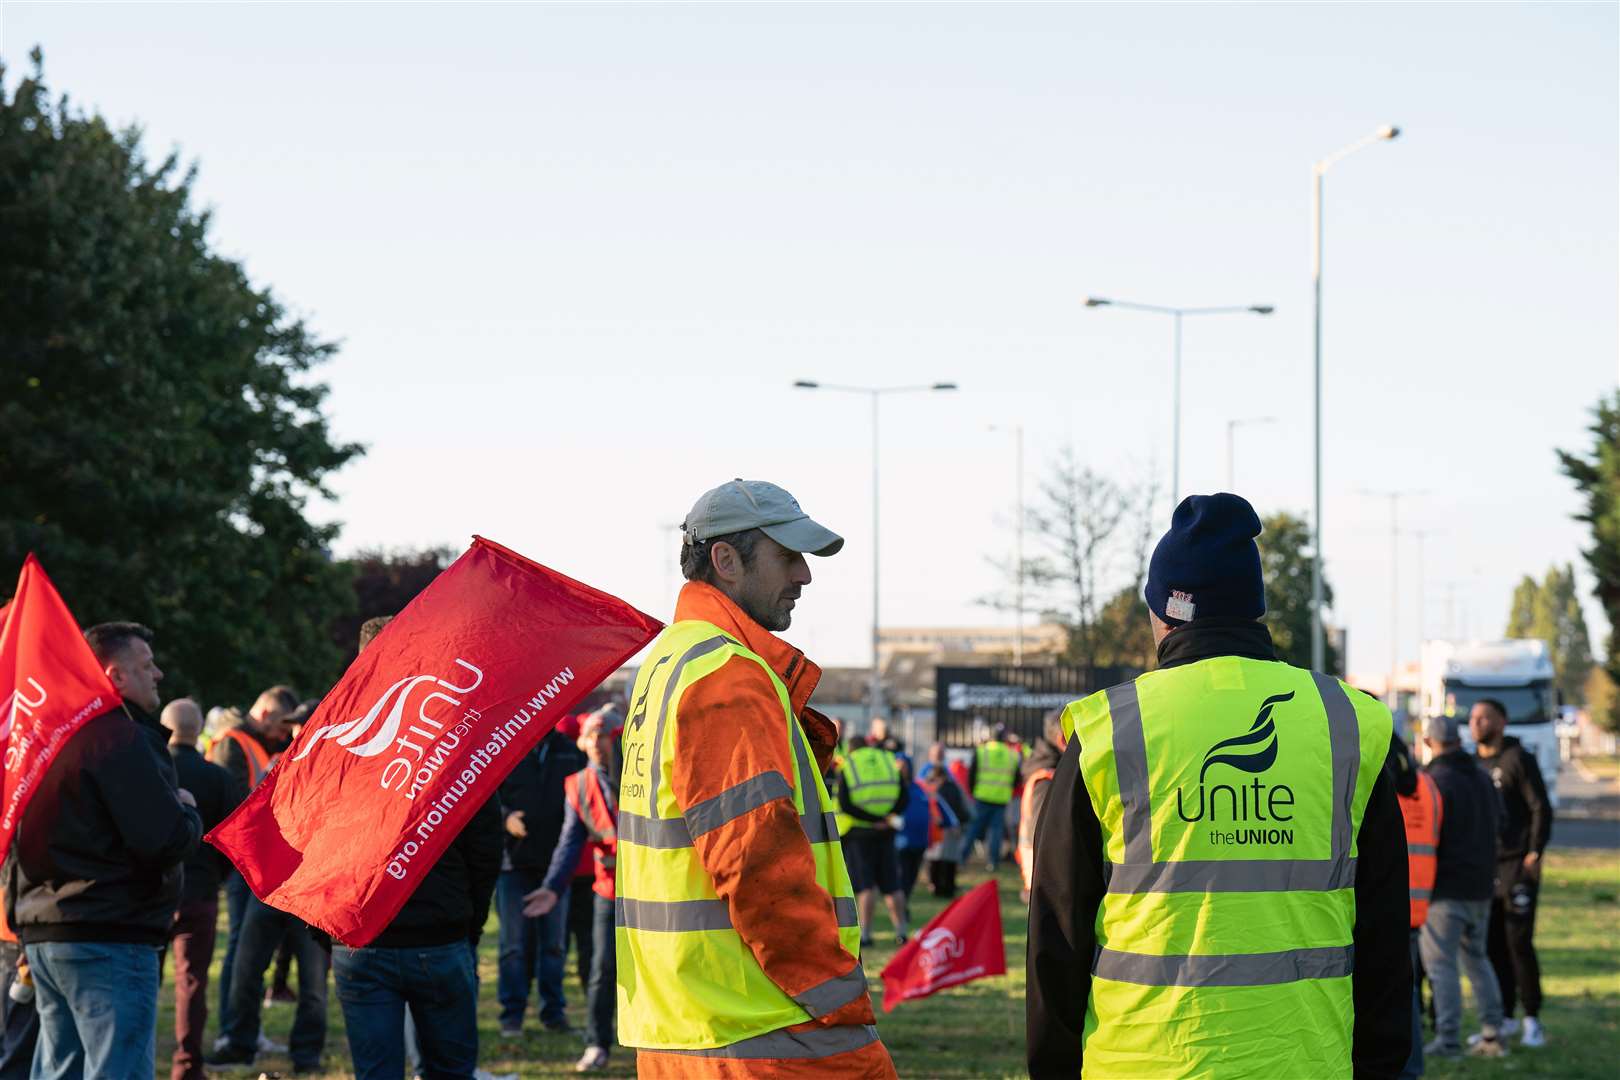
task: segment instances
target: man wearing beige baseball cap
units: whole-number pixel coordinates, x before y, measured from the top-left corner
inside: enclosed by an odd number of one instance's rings
[[[685,579],[673,622],[653,644],[633,687],[623,739],[616,874],[619,1039],[637,1050],[640,1077],[895,1077],[894,1065],[878,1036],[860,954],[856,905],[823,777],[838,739],[834,724],[807,705],[821,670],[781,637],[811,576],[806,555],[831,556],[844,540],[808,516],[788,492],[771,483],[737,479],[702,494],[685,519],[680,559]]]

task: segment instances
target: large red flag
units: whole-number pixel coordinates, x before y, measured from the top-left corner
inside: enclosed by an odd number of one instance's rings
[[[0,747],[4,747],[3,779],[0,783],[0,858],[5,854],[37,784],[64,742],[90,719],[122,704],[122,699],[108,679],[68,609],[36,558],[30,553],[23,566],[15,594],[0,623]]]
[[[947,987],[1006,972],[1004,944],[997,883],[993,880],[978,885],[948,906],[895,954],[881,973],[884,985],[883,1006],[885,1013],[892,1011],[900,1002],[926,996]]]
[[[230,857],[258,897],[355,947],[364,946],[386,927],[462,828],[522,758],[572,706],[655,636],[662,624],[621,601],[547,569],[487,539],[475,537],[473,546],[411,602],[359,656],[302,729],[302,734],[241,806],[205,838]]]

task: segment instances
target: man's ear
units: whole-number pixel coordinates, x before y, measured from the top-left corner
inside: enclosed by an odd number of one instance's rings
[[[709,556],[717,576],[729,583],[734,582],[742,576],[741,558],[735,547],[724,541],[711,544]]]
[[[104,673],[115,688],[121,692],[125,683],[125,675],[121,667],[115,660],[106,664],[103,669]]]

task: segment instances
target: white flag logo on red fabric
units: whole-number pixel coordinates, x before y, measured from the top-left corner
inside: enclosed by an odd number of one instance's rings
[[[927,996],[947,987],[1007,972],[997,885],[993,879],[980,884],[949,905],[893,956],[881,973],[884,985],[883,1008],[887,1014],[901,1002]]]
[[[656,635],[662,624],[616,598],[556,573],[480,536],[466,553],[429,585],[360,655],[309,720],[300,737],[236,812],[205,837],[232,860],[259,898],[359,948],[387,926],[435,862],[518,762],[581,699]]]

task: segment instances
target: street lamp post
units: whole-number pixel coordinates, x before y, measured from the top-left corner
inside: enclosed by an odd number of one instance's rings
[[[1428,494],[1428,491],[1410,490],[1380,490],[1362,489],[1360,493],[1365,496],[1387,498],[1390,504],[1391,552],[1390,579],[1390,652],[1389,683],[1387,689],[1389,704],[1393,710],[1397,702],[1395,683],[1398,666],[1398,540],[1401,532],[1398,522],[1399,499]]]
[[[1399,127],[1385,126],[1318,161],[1313,166],[1312,239],[1312,265],[1314,304],[1314,486],[1311,626],[1312,668],[1319,671],[1324,667],[1325,647],[1322,618],[1323,596],[1322,563],[1323,532],[1322,527],[1322,273],[1324,238],[1324,178],[1329,168],[1343,158],[1379,141],[1394,140],[1399,134]]]
[[[939,382],[928,385],[886,387],[867,387],[833,384],[801,379],[793,383],[794,388],[869,395],[871,402],[872,430],[872,542],[873,572],[871,652],[872,667],[869,694],[869,704],[872,718],[883,715],[883,695],[882,676],[879,663],[880,602],[879,517],[879,401],[882,396],[891,394],[957,390],[955,382]]]
[[[1241,314],[1271,315],[1275,309],[1270,305],[1257,305],[1185,308],[1138,303],[1093,296],[1086,299],[1085,306],[1091,308],[1111,306],[1123,309],[1173,316],[1173,434],[1171,500],[1172,511],[1178,503],[1180,496],[1179,476],[1181,429],[1181,368],[1182,321],[1185,316]]]
[[[1015,535],[1015,617],[1014,666],[1021,666],[1023,661],[1024,599],[1024,478],[1023,470],[1024,452],[1024,429],[1021,423],[1009,426],[991,424],[988,430],[1002,432],[1011,431],[1015,437],[1016,452],[1015,459],[1016,510]]]
[[[1273,416],[1230,419],[1227,424],[1227,491],[1235,493],[1235,431],[1239,426],[1250,425],[1259,425],[1273,423],[1278,419]]]

